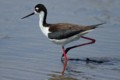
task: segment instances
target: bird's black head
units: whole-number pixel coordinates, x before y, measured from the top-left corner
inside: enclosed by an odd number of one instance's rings
[[[37,13],[41,13],[39,12],[44,11],[46,14],[47,10],[46,7],[42,4],[37,4],[35,7],[35,12]]]
[[[38,14],[43,11],[45,13],[45,17],[47,15],[47,11],[46,7],[42,4],[37,4],[34,9],[35,9],[34,12],[33,12],[30,14],[22,18],[20,19],[22,19],[26,18],[35,14]]]

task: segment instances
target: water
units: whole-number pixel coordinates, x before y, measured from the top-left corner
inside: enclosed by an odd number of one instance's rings
[[[120,47],[120,37],[119,33],[120,29],[120,6],[119,8],[120,1],[118,0],[71,0],[67,1],[61,0],[59,1],[55,0],[51,1],[45,0],[34,0],[36,1],[30,0],[29,2],[24,0],[17,1],[15,0],[7,1],[3,0],[5,1],[0,1],[0,26],[0,80],[61,80],[59,79],[66,80],[120,80],[120,53],[119,55]],[[33,11],[33,7],[38,3],[42,3],[45,4],[48,10],[48,14],[47,21],[51,23],[64,22],[66,22],[78,24],[89,25],[103,22],[107,22],[108,23],[104,25],[90,33],[86,35],[97,40],[95,44],[79,48],[74,49],[69,52],[68,55],[69,58],[75,58],[84,59],[88,57],[91,59],[100,60],[107,60],[107,62],[99,64],[95,63],[91,63],[87,64],[83,61],[69,61],[68,64],[67,69],[64,76],[61,76],[61,72],[63,67],[63,65],[60,60],[60,58],[62,54],[61,47],[54,44],[47,39],[42,33],[39,28],[38,23],[38,16],[32,16],[26,19],[22,20],[19,18],[21,18],[27,14],[31,13]],[[82,39],[80,40],[67,45],[66,47],[76,44],[86,42]]]

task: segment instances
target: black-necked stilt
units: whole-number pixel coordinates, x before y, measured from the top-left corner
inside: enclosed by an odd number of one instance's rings
[[[96,28],[98,28],[96,27],[105,23],[102,23],[94,25],[86,26],[73,24],[65,23],[49,24],[46,22],[47,15],[47,11],[46,7],[42,4],[37,4],[35,7],[35,11],[32,13],[22,18],[23,19],[35,14],[38,14],[39,16],[39,26],[41,30],[49,40],[56,44],[58,44],[62,46],[63,53],[62,58],[64,55],[66,63],[67,64],[68,59],[66,54],[67,54],[68,51],[73,48],[89,44],[95,43],[95,39],[87,38],[89,37],[84,37],[83,35],[91,31]],[[87,43],[86,43],[70,47],[66,49],[64,49],[64,47],[66,44],[79,39],[79,38],[83,38],[92,41]]]

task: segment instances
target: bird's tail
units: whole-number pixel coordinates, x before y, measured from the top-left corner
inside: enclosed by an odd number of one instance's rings
[[[81,34],[82,34],[82,35],[87,33],[91,31],[101,25],[105,24],[105,22],[103,23],[98,24],[87,26],[86,26]]]
[[[102,22],[104,23],[101,23],[93,25],[87,26],[88,27],[92,29],[98,28],[98,26],[105,24],[106,24],[106,22]]]

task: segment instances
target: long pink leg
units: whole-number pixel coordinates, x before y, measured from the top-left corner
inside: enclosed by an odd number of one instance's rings
[[[82,36],[80,37],[88,40],[90,40],[90,42],[85,43],[73,46],[66,48],[65,52],[67,52],[63,55],[62,55],[61,59],[62,61],[62,57],[66,54],[67,54],[68,51],[74,48],[83,46],[95,43],[97,41],[94,39]]]
[[[64,50],[64,46],[62,46],[62,48],[63,54],[65,59],[63,67],[62,75],[64,75],[64,73],[66,69],[68,60],[65,49]]]
[[[77,45],[70,47],[69,47],[65,49],[64,50],[64,46],[62,46],[63,56],[62,54],[61,61],[63,62],[62,58],[64,55],[65,60],[62,73],[63,76],[66,69],[68,60],[67,56],[67,52],[72,49],[74,48],[83,46],[95,43],[97,41],[94,39],[82,36],[80,37],[88,40],[90,40],[90,42],[85,43]]]

